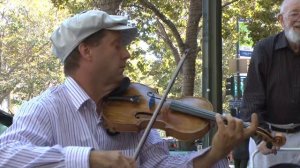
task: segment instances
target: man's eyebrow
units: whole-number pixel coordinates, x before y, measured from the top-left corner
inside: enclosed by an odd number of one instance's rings
[[[113,45],[117,45],[121,44],[120,40],[115,39],[111,41],[112,46]]]
[[[290,10],[289,12],[300,12],[300,9],[292,9],[294,10]]]
[[[121,42],[122,40],[122,38],[120,37],[113,39],[113,42]]]
[[[113,38],[112,43],[122,43],[122,38],[123,40],[122,36],[116,36],[118,37],[114,37],[114,40]]]

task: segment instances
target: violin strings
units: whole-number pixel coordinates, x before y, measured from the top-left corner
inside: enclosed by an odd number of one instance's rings
[[[214,121],[215,121],[215,112],[210,111],[203,109],[195,107],[182,103],[178,101],[172,101],[170,104],[170,108],[173,110],[180,112],[181,112],[195,116],[200,117]],[[268,132],[263,129],[259,127],[258,127],[256,132],[258,136],[259,136],[265,140],[266,141],[268,141],[272,143],[277,143],[275,138],[271,136]],[[245,122],[243,122],[243,124],[245,128],[249,126],[250,126],[250,124]],[[226,122],[225,118],[223,116],[223,118],[225,121]],[[279,142],[280,143],[282,140]]]
[[[178,101],[172,101],[170,105],[170,108],[177,111],[182,112],[195,116],[202,117],[206,119],[208,119],[214,121],[215,121],[215,114],[212,112],[204,109],[198,108],[191,106],[185,104]]]
[[[216,120],[215,117],[215,112],[210,111],[196,107],[191,106],[180,102],[178,101],[172,101],[170,104],[170,108],[176,111],[182,112],[188,114],[195,116],[200,117],[214,121]],[[250,124],[245,122],[243,122],[244,127],[246,127],[250,126]],[[227,120],[222,116],[225,121]]]

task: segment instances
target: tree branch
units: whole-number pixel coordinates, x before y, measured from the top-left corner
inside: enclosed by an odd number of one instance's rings
[[[229,2],[225,2],[222,6],[222,8],[223,8],[232,4],[240,0],[233,0]]]
[[[196,58],[197,54],[198,43],[197,43],[199,31],[199,25],[200,19],[202,15],[202,1],[196,0],[190,0],[190,3],[188,17],[186,32],[186,43],[185,41],[186,48],[189,48],[190,50],[188,56],[189,58],[194,59]]]
[[[177,49],[173,44],[173,43],[167,34],[167,32],[166,32],[163,24],[157,19],[158,27],[158,29],[159,33],[158,33],[164,40],[170,48],[175,58],[176,64],[178,64],[180,59],[179,53]]]
[[[147,0],[139,0],[140,3],[145,7],[149,9],[154,12],[155,15],[164,23],[169,27],[177,42],[178,46],[181,51],[183,51],[185,47],[184,43],[176,27],[172,21],[171,21],[155,7],[152,3]]]
[[[8,88],[10,89],[5,89],[5,90],[1,92],[0,97],[0,105],[4,100],[10,93],[13,89],[14,88]]]

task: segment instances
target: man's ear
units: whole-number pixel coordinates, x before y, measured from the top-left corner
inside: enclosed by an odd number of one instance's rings
[[[284,25],[283,14],[278,14],[277,18],[282,27],[283,29],[284,27]]]
[[[90,52],[91,53],[90,49],[90,45],[89,47],[88,45],[84,43],[80,43],[78,46],[78,50],[82,58],[86,60],[91,60],[91,56]]]

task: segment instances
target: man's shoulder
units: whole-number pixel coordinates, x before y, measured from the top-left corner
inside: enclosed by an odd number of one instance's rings
[[[283,32],[279,32],[279,33],[272,35],[269,36],[264,38],[259,41],[258,41],[257,45],[263,45],[261,46],[270,45],[274,44],[275,40],[279,38],[277,37],[284,35]]]
[[[49,109],[60,108],[57,106],[60,106],[63,99],[65,99],[65,90],[62,85],[58,85],[60,86],[51,87],[46,90],[39,95],[22,104],[20,109],[29,109],[27,108],[35,109],[39,109],[39,111],[41,111]]]
[[[66,90],[65,92],[64,85],[58,85],[60,86],[51,87],[46,90],[38,96],[34,99],[37,99],[34,101],[41,102],[54,102],[61,101],[62,98],[63,100]]]

